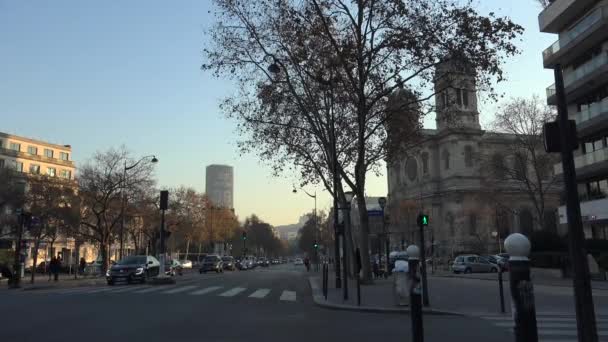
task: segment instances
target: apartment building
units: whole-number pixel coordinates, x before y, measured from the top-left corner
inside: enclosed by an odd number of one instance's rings
[[[560,64],[563,71],[564,85],[570,120],[576,120],[579,148],[575,152],[575,162],[579,195],[581,200],[581,209],[586,238],[608,239],[608,15],[608,0],[554,0],[539,15],[539,26],[541,32],[558,34],[558,40],[542,52],[544,68],[552,69]],[[556,105],[555,84],[547,88],[547,99],[549,105]],[[560,224],[564,226],[567,222],[565,206],[561,206],[559,210]],[[563,173],[562,164],[557,164],[554,169],[557,174]]]
[[[71,158],[71,152],[72,150],[70,145],[59,145],[46,142],[0,132],[0,167],[10,168],[19,172],[41,175],[47,175],[51,177],[59,177],[68,180],[73,180],[75,168],[74,163]]]

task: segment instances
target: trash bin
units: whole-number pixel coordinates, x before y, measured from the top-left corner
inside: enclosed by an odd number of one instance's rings
[[[394,292],[395,304],[398,306],[405,306],[409,305],[409,281],[408,274],[409,270],[408,263],[402,260],[397,260],[395,263],[395,268],[393,269],[394,279]]]

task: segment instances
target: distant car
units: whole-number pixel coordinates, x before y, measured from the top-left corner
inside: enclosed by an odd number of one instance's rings
[[[144,282],[151,277],[159,274],[160,268],[160,263],[154,256],[138,255],[134,255],[123,258],[114,265],[110,267],[106,273],[107,285],[114,285],[115,282],[121,280],[126,281],[130,283],[135,281]]]
[[[183,275],[183,268],[181,263],[176,260],[166,260],[165,263],[165,274],[170,276]]]
[[[235,260],[234,259],[232,256],[225,256],[221,258],[223,263],[223,269],[234,271],[236,268]]]
[[[302,265],[304,264],[302,259],[300,258],[296,258],[294,262],[294,265]]]
[[[470,274],[468,273],[498,272],[499,268],[498,264],[491,263],[488,259],[480,257],[477,255],[462,255],[457,257],[456,257],[452,265],[452,269],[454,273],[461,273]]]
[[[263,258],[259,258],[258,261],[258,265],[264,267],[268,267],[270,264],[268,260],[269,259]]]
[[[222,273],[223,271],[223,266],[222,259],[217,255],[207,255],[203,261],[203,262],[199,270],[199,273],[205,273],[209,271],[214,271],[217,273]]]
[[[180,262],[183,269],[191,269],[193,268],[193,264],[192,261],[188,260],[184,260],[180,261]]]

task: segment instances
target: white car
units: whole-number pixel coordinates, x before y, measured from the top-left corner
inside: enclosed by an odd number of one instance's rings
[[[183,269],[192,269],[193,266],[192,261],[188,260],[184,260],[180,261],[181,264]]]
[[[296,258],[294,262],[294,265],[302,265],[304,264],[302,259],[300,258]]]

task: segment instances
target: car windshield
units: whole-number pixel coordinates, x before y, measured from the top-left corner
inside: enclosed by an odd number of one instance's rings
[[[219,260],[219,257],[213,256],[209,256],[211,257],[206,257],[204,260],[204,262],[215,262]]]
[[[144,256],[129,256],[121,260],[116,264],[121,265],[131,265],[138,264],[138,265],[147,263],[146,262],[146,257]]]
[[[222,257],[222,261],[233,261],[233,258],[231,257]]]

